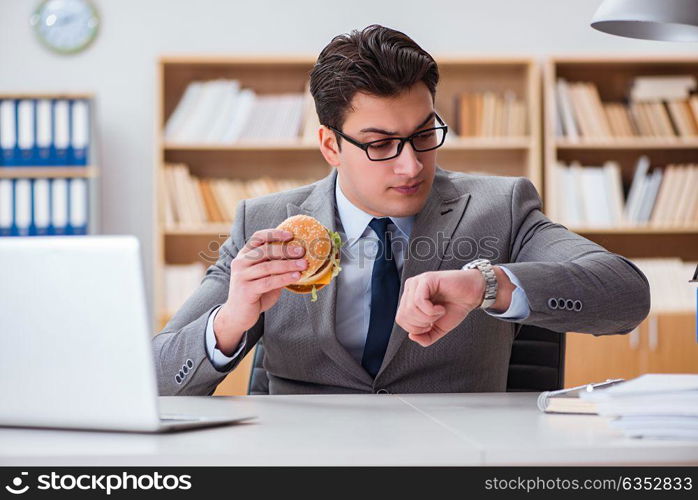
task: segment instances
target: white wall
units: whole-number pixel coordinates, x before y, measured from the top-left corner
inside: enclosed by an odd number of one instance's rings
[[[399,1],[355,0],[348,2],[297,0],[283,1],[197,0],[94,0],[103,22],[96,42],[84,53],[67,57],[52,54],[40,46],[27,22],[39,0],[0,0],[0,91],[88,91],[96,94],[102,177],[102,228],[105,233],[138,235],[143,245],[149,298],[152,285],[152,195],[153,189],[155,64],[159,55],[169,53],[220,53],[249,52],[268,53],[299,52],[315,54],[336,34],[373,23],[383,24],[405,32],[433,54],[452,52],[526,54],[605,52],[698,53],[698,44],[675,44],[623,39],[599,33],[589,27],[589,20],[601,0],[465,0]]]

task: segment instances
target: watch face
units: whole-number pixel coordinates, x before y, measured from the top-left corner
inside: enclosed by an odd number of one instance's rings
[[[75,53],[87,47],[95,38],[99,24],[99,20],[95,7],[87,0],[44,0],[35,11],[30,21],[40,41],[51,50],[61,53]]]

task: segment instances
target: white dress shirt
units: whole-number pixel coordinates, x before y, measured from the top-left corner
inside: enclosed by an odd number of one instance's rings
[[[368,331],[370,315],[371,279],[373,264],[378,246],[377,236],[368,224],[374,217],[355,206],[346,198],[337,181],[335,187],[337,205],[336,216],[337,230],[342,238],[341,271],[335,279],[337,288],[337,303],[342,307],[336,307],[336,335],[338,340],[360,365]],[[415,216],[407,217],[392,217],[388,228],[391,233],[392,248],[398,271],[401,275],[405,255]],[[525,292],[516,276],[504,266],[500,266],[515,286],[510,306],[505,312],[499,314],[484,310],[492,316],[510,321],[521,321],[530,315],[530,308]],[[213,323],[220,306],[210,313],[206,331],[206,346],[209,359],[216,368],[221,368],[239,356],[247,341],[247,334],[244,334],[236,351],[230,356],[224,355],[216,346]]]

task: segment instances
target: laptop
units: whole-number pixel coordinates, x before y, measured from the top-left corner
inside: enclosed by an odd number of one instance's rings
[[[52,236],[48,237],[0,237],[0,425],[5,426],[62,428],[146,432],[164,432],[240,422],[254,417],[237,414],[234,408],[226,409],[227,416],[185,415],[160,415],[156,377],[142,275],[139,242],[134,236]]]

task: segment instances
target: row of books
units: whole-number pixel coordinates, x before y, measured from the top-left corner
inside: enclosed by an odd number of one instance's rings
[[[167,227],[184,226],[189,227],[202,226],[212,223],[230,223],[234,220],[237,204],[241,200],[290,189],[314,182],[316,179],[276,179],[269,177],[246,180],[219,178],[202,178],[191,175],[187,164],[167,164],[164,169],[163,178],[164,194],[164,213],[165,223]]]
[[[639,258],[631,260],[646,276],[650,285],[651,303],[651,313],[676,312],[694,312],[696,307],[696,295],[695,286],[689,282],[695,270],[698,263],[685,261],[678,258]]]
[[[45,99],[0,99],[0,167],[39,166],[87,166],[90,138],[90,102],[86,99]]]
[[[670,165],[655,168],[650,172],[650,159],[644,156],[639,159],[625,200],[620,166],[615,162],[610,161],[601,166],[583,166],[577,161],[568,165],[562,162],[553,167],[553,190],[549,212],[554,220],[575,227],[617,227],[638,226],[661,227],[695,227],[698,222],[698,164]]]
[[[183,305],[189,297],[198,287],[204,276],[206,267],[203,263],[199,262],[188,264],[169,264],[164,267],[164,303],[165,313],[169,316],[174,315]]]
[[[506,91],[502,93],[491,91],[483,92],[469,92],[461,93],[457,98],[457,124],[458,134],[463,137],[522,137],[526,135],[527,131],[526,123],[527,117],[525,102],[517,97],[513,91]]]
[[[574,141],[583,138],[606,140],[614,138],[643,137],[653,137],[669,139],[698,137],[698,95],[687,94],[684,98],[642,100],[631,100],[627,103],[623,102],[602,102],[597,86],[590,82],[568,82],[562,78],[558,78],[556,88],[557,110],[556,129],[557,135]],[[667,93],[673,96],[677,93]]]
[[[88,233],[89,215],[88,217],[89,204],[87,179],[81,178],[38,178],[34,179],[24,178],[11,179],[3,177],[0,181],[0,236],[82,235]]]
[[[225,144],[233,144],[239,141],[315,139],[319,124],[312,97],[308,89],[303,93],[293,93],[265,95],[258,95],[251,89],[242,87],[237,80],[218,79],[209,81],[194,81],[189,84],[179,102],[167,121],[164,132],[166,142],[173,144],[190,143]]]

